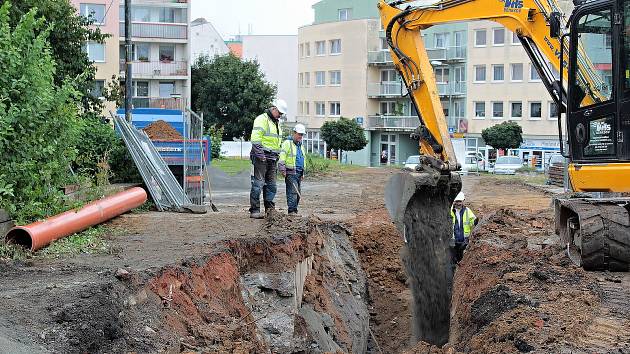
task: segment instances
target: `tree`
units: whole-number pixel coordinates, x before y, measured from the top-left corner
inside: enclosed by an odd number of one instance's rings
[[[77,100],[81,97],[71,81],[64,80],[60,87],[54,83],[55,64],[47,38],[49,31],[44,25],[44,19],[36,19],[35,10],[28,11],[14,27],[10,24],[9,13],[12,5],[6,1],[0,8],[0,66],[3,70],[0,80],[0,181],[0,208],[5,209],[20,222],[28,221],[60,211],[63,206],[61,188],[68,180],[70,163],[74,160],[76,153],[78,114]]]
[[[254,119],[268,108],[276,93],[276,87],[265,80],[264,75],[260,70],[259,64],[255,61],[244,61],[231,54],[213,57],[203,56],[197,59],[192,68],[192,106],[197,111],[204,112],[204,126],[206,130],[213,126],[217,129],[224,129],[223,139],[229,140],[243,136],[249,140]]]
[[[505,122],[482,130],[482,137],[487,144],[497,149],[518,149],[523,141],[522,136],[522,127],[515,122]]]
[[[103,108],[102,102],[90,94],[94,84],[96,69],[83,49],[87,41],[102,43],[109,35],[103,33],[96,27],[89,27],[96,19],[80,16],[76,8],[67,0],[52,1],[48,0],[20,0],[13,3],[9,11],[10,25],[15,28],[21,17],[35,9],[35,17],[44,19],[45,23],[50,28],[43,27],[35,30],[37,35],[42,31],[47,30],[51,55],[56,64],[53,76],[55,85],[60,86],[67,80],[74,80],[76,90],[81,93],[80,100],[83,108],[82,113],[83,118],[93,118],[100,115]],[[117,6],[111,7],[105,11],[118,11]],[[75,80],[80,76],[83,80]]]
[[[329,148],[336,150],[349,151],[356,151],[365,147],[368,142],[364,134],[362,127],[353,120],[342,117],[336,121],[326,121],[321,128],[321,136],[327,144]]]

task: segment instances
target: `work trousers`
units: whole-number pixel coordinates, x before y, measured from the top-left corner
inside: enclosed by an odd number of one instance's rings
[[[296,174],[287,174],[285,178],[286,190],[287,204],[289,213],[297,212],[300,199],[301,189],[301,182],[303,171],[296,171]]]
[[[250,204],[250,213],[260,212],[260,195],[262,190],[265,209],[273,208],[275,207],[274,200],[277,190],[276,180],[277,170],[277,161],[268,157],[264,160],[253,156],[252,161],[254,169],[254,173],[251,179]]]

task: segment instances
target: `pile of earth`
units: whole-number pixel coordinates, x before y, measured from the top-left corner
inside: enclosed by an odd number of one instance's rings
[[[163,120],[158,120],[148,125],[143,129],[147,134],[151,140],[180,140],[184,137],[171,125],[167,122]]]

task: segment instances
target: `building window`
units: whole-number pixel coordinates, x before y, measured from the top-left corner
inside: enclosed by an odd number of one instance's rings
[[[149,97],[149,82],[147,81],[135,81],[131,84],[133,84],[134,97]]]
[[[162,62],[170,62],[174,61],[175,55],[175,45],[160,45],[159,48],[159,60]]]
[[[304,57],[304,44],[299,44],[299,57],[302,58]]]
[[[321,117],[325,116],[325,102],[315,102],[315,115]]]
[[[341,71],[331,71],[329,72],[330,80],[330,85],[333,86],[340,86],[341,84]]]
[[[502,65],[493,65],[493,81],[496,82],[500,82],[504,81],[504,65],[500,64]]]
[[[511,44],[513,45],[517,45],[521,44],[521,43],[517,34],[518,33],[512,32],[512,39]]]
[[[387,69],[385,70],[381,70],[381,83],[392,82],[398,82],[399,78],[398,73],[394,70]]]
[[[91,96],[96,97],[96,98],[103,97],[103,92],[105,84],[105,80],[95,80],[93,86],[90,90],[89,92]]]
[[[396,109],[396,102],[392,101],[384,101],[380,102],[380,114],[388,116],[395,115]]]
[[[486,33],[487,33],[486,29],[482,29],[480,30],[475,30],[475,46],[478,47],[482,47],[486,46],[487,41],[486,37]]]
[[[475,75],[475,82],[485,82],[486,80],[486,66],[484,65],[476,65],[475,67],[474,65]]]
[[[523,81],[523,64],[521,63],[514,63],[516,64],[511,64],[511,81],[516,81],[518,82]]]
[[[389,50],[389,45],[386,38],[381,38],[381,47],[380,49],[384,51],[387,50]]]
[[[542,115],[542,106],[541,102],[530,102],[530,118],[536,120],[537,120],[541,119]]]
[[[135,45],[134,43],[135,51],[135,60],[140,61],[146,62],[149,61],[150,55],[150,44],[148,43],[136,43]]]
[[[90,61],[97,62],[105,62],[105,48],[104,44],[93,42],[87,42],[83,47],[84,52],[86,52]]]
[[[303,73],[299,73],[298,76],[298,83],[299,87],[304,87],[304,75]]]
[[[306,115],[310,115],[310,103],[307,101],[305,101],[304,104],[304,114]]]
[[[174,94],[175,84],[174,82],[160,82],[159,85],[159,97],[163,98],[167,98],[171,97],[171,94]]]
[[[341,54],[341,49],[342,51],[341,44],[341,39],[335,39],[330,41],[330,54],[333,55]]]
[[[308,57],[312,56],[311,55],[310,50],[310,42],[305,42],[307,43],[304,43],[305,52],[305,56]]]
[[[557,120],[558,116],[558,107],[556,103],[552,101],[550,102],[549,103],[549,117],[547,117],[551,120]]]
[[[447,68],[436,68],[435,71],[436,83],[441,83],[439,84],[448,83],[449,79],[449,69]]]
[[[315,72],[316,78],[316,86],[324,86],[326,83],[325,76],[325,72],[323,71],[317,71]]]
[[[500,46],[504,45],[505,41],[505,29],[503,28],[494,28],[493,31],[493,45],[496,46]]]
[[[435,41],[435,48],[447,48],[448,44],[448,33],[437,33],[434,35]]]
[[[341,116],[340,109],[340,102],[330,102],[330,110],[329,115],[332,116],[336,117]]]
[[[522,118],[522,109],[523,107],[522,102],[511,102],[511,117],[515,119],[519,119]]]
[[[493,112],[492,117],[495,118],[503,118],[504,115],[503,102],[493,102]]]
[[[132,21],[145,22],[151,22],[150,9],[151,8],[145,7],[136,7],[132,6],[131,13],[132,11]],[[120,19],[124,20],[124,14]],[[124,12],[124,8],[122,5],[121,8]]]
[[[486,114],[486,109],[485,102],[474,102],[475,113],[475,117],[478,118],[485,118]]]
[[[93,24],[98,25],[103,25],[105,22],[105,4],[95,4],[81,3],[80,6],[80,13],[81,15],[94,21]]]
[[[316,50],[316,55],[318,56],[322,56],[326,54],[326,48],[325,41],[317,41],[315,42]]]
[[[538,72],[533,64],[530,64],[530,81],[533,82],[540,82],[541,80],[540,76],[539,76]]]
[[[175,23],[175,9],[173,8],[160,8],[159,21],[159,22],[164,23]]]
[[[305,87],[310,87],[310,72],[306,72],[305,74],[304,72],[304,81]]]
[[[346,8],[342,9],[338,9],[338,17],[339,21],[348,21],[352,19],[352,9],[350,8]]]

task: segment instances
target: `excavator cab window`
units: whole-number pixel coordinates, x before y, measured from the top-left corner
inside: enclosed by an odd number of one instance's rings
[[[571,32],[569,74],[569,103],[568,128],[571,155],[574,161],[579,162],[617,160],[617,147],[618,115],[615,89],[617,85],[614,79],[617,68],[614,59],[617,54],[613,44],[614,40],[613,12],[612,3],[586,4],[574,13]]]

